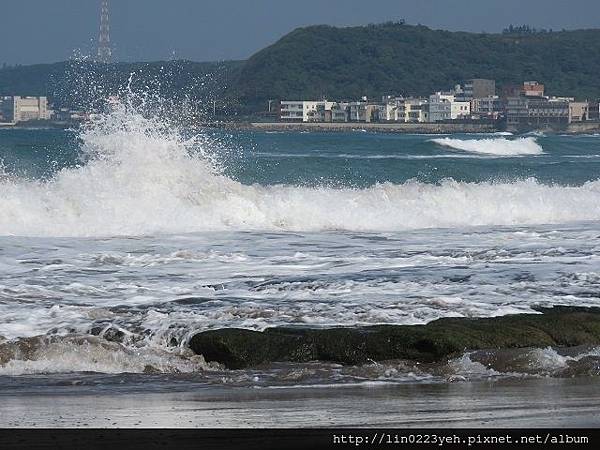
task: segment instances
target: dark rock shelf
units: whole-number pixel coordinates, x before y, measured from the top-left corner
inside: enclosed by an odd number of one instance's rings
[[[230,369],[239,369],[271,362],[297,362],[324,361],[345,364],[361,364],[370,361],[401,359],[423,362],[434,362],[470,350],[540,347],[565,347],[600,344],[600,308],[558,307],[538,309],[541,314],[523,314],[489,318],[443,318],[424,325],[383,325],[364,327],[344,327],[324,329],[275,327],[261,332],[232,328],[207,331],[196,334],[190,341],[190,347],[197,354],[203,355],[207,361],[220,363]]]

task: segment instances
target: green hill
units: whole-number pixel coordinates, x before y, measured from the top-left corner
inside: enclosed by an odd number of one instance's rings
[[[489,78],[497,80],[500,86],[532,79],[545,83],[551,94],[594,98],[600,96],[600,29],[552,32],[536,32],[527,28],[501,34],[482,34],[433,30],[423,26],[414,26],[396,23],[361,27],[336,28],[329,26],[314,26],[296,29],[275,43],[252,56],[241,68],[237,89],[243,102],[252,105],[264,104],[267,99],[295,99],[328,97],[332,99],[357,98],[364,95],[373,96],[392,94],[426,95],[437,90],[449,88],[470,78]]]
[[[142,63],[120,63],[106,66],[83,62],[74,62],[6,68],[0,70],[0,95],[48,95],[65,104],[89,104],[95,94],[113,93],[126,84],[132,72],[134,86],[151,86],[156,92],[169,98],[185,96],[207,100],[209,106],[217,98],[221,112],[250,112],[265,111],[268,99],[355,99],[362,96],[377,97],[387,94],[426,95],[437,90],[447,89],[470,78],[491,78],[497,80],[499,88],[527,80],[537,80],[545,84],[549,94],[587,98],[600,98],[600,30],[550,31],[537,32],[527,27],[519,27],[502,34],[483,34],[437,30],[400,23],[387,23],[360,27],[339,28],[328,26],[314,26],[296,29],[272,45],[256,53],[246,61],[229,61],[218,63],[200,63],[185,61]]]

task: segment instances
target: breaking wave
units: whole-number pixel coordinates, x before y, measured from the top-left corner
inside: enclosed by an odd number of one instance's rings
[[[465,140],[445,137],[447,138],[440,138],[432,139],[432,142],[447,148],[474,153],[481,154],[499,156],[513,156],[538,155],[543,154],[543,149],[536,141],[534,137],[519,138],[512,140],[503,138],[469,139]]]
[[[506,182],[465,183],[447,179],[438,184],[409,181],[403,184],[382,183],[365,189],[347,188],[245,185],[221,174],[209,145],[198,139],[188,139],[156,119],[148,119],[125,105],[109,113],[81,132],[81,150],[86,162],[75,168],[65,168],[48,181],[27,180],[0,175],[0,235],[39,236],[105,236],[228,230],[315,231],[327,230],[386,231],[424,228],[559,223],[600,219],[600,181],[589,182],[581,186],[544,185],[534,179]],[[505,139],[463,140],[444,138],[433,141],[449,146],[475,152],[508,155],[541,153],[541,148],[532,137],[510,141]]]
[[[13,376],[37,374],[88,373],[117,374],[178,374],[195,375],[194,380],[214,384],[312,387],[316,381],[326,386],[371,381],[398,383],[410,383],[421,382],[430,383],[471,381],[504,378],[551,377],[555,378],[600,377],[600,348],[590,347],[498,349],[467,352],[450,359],[431,363],[406,360],[393,360],[346,366],[324,362],[298,363],[275,363],[256,369],[229,371],[215,363],[209,363],[200,355],[195,355],[191,350],[182,348],[169,350],[147,347],[136,348],[105,340],[99,337],[70,335],[62,336],[53,335],[19,339],[0,343],[0,376]]]
[[[213,367],[205,361],[203,357],[195,355],[189,349],[178,349],[169,351],[155,347],[146,346],[139,348],[123,345],[93,336],[68,336],[48,335],[15,340],[6,342],[0,342],[0,375],[46,374],[55,373],[89,372],[108,373],[190,373],[202,370],[209,370]]]

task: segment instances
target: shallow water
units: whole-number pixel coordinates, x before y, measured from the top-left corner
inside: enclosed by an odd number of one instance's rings
[[[522,428],[533,427],[595,427],[600,426],[598,378],[576,379],[539,379],[519,381],[485,382],[415,385],[393,385],[381,387],[356,387],[284,389],[213,388],[209,390],[190,386],[183,390],[176,386],[171,389],[154,390],[151,383],[140,384],[137,391],[101,390],[85,391],[80,388],[56,388],[51,392],[0,394],[1,405],[0,427],[131,427],[225,428],[246,427],[384,427],[416,428],[487,427]]]
[[[118,339],[140,356],[132,358],[113,342],[108,350],[100,343],[62,339],[46,343],[23,362],[9,361],[0,367],[0,373],[61,371],[140,372],[149,364],[162,371],[195,371],[198,365],[174,356],[197,331],[226,327],[240,327],[260,330],[275,325],[317,326],[424,323],[442,317],[485,317],[533,311],[533,306],[572,305],[598,305],[597,288],[600,278],[597,233],[594,223],[574,226],[522,228],[477,228],[465,230],[432,230],[397,233],[362,234],[345,232],[303,233],[212,232],[179,236],[75,239],[4,237],[0,258],[4,274],[0,284],[0,320],[3,338],[11,340],[43,335],[74,336],[119,334]]]

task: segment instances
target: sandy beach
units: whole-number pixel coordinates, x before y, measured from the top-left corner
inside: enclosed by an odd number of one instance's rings
[[[0,396],[0,427],[61,427],[65,428],[168,427],[200,428],[221,427],[400,427],[404,428],[467,427],[600,427],[600,416],[596,413],[600,407],[600,380],[591,378],[563,379],[540,378],[516,381],[510,380],[440,384],[406,384],[394,385],[376,384],[291,388],[203,388],[181,391],[181,385],[139,383],[138,393],[120,392],[118,388],[69,386],[47,389],[3,390]]]

